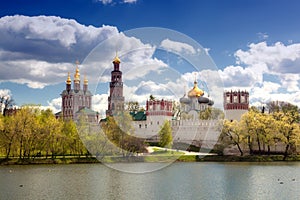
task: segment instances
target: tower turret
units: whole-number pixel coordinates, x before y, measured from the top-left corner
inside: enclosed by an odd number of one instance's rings
[[[122,73],[119,68],[119,65],[121,62],[116,53],[116,56],[113,61],[114,69],[111,73],[110,92],[108,99],[108,108],[106,112],[107,117],[108,116],[111,116],[119,112],[124,110],[124,101],[125,99],[123,95],[123,90]]]
[[[78,64],[79,66],[79,61],[76,61],[76,66],[77,64],[76,69],[74,76],[74,89],[75,91],[79,91],[80,89],[80,76],[79,69]]]
[[[85,75],[84,78],[83,90],[85,93],[88,89],[88,80]]]
[[[71,83],[70,72],[68,72],[68,77],[66,83],[66,89],[68,93],[71,89]]]

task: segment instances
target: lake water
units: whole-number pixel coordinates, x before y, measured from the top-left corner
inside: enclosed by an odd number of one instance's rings
[[[89,199],[93,200],[104,199],[127,199],[131,200],[140,199],[241,199],[300,199],[300,163],[186,163],[174,163],[169,166],[151,173],[133,174],[117,171],[100,164],[45,165],[11,166],[0,166],[0,199],[3,200],[9,199],[13,200],[24,199],[32,200],[36,199],[41,200],[76,199]],[[146,168],[156,163],[135,163],[133,164],[121,164],[128,168]]]

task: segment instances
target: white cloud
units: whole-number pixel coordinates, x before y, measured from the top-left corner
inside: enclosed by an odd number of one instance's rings
[[[42,88],[48,85],[62,82],[68,71],[72,72],[75,68],[75,59],[82,60],[98,44],[102,41],[118,33],[117,28],[109,26],[96,27],[90,26],[85,26],[78,23],[74,20],[65,19],[53,16],[40,16],[32,17],[16,15],[14,16],[8,16],[0,18],[0,48],[0,80],[13,82],[23,84],[27,84],[28,87],[35,88]]]
[[[283,74],[279,75],[281,83],[282,83],[282,86],[284,89],[285,87],[288,92],[296,92],[300,90],[299,87],[300,75],[298,74],[293,74],[287,73],[289,74]]]
[[[195,54],[197,52],[194,48],[194,47],[186,43],[175,41],[173,41],[169,39],[166,39],[161,42],[160,47],[168,51],[170,51],[176,53],[186,53]]]
[[[222,70],[219,70],[220,77],[222,78],[225,88],[237,86],[240,87],[249,87],[253,86],[256,82],[258,82],[262,81],[262,74],[257,74],[253,72],[250,68],[244,68],[240,66],[228,66]]]
[[[52,100],[47,102],[48,104],[48,106],[41,106],[41,109],[48,109],[52,110],[53,113],[57,113],[57,112],[61,111],[61,109],[62,99],[60,98],[54,98],[56,99],[52,99]]]
[[[92,97],[92,109],[98,112],[99,112],[101,118],[104,118],[105,117],[106,109],[107,111],[108,101],[108,94],[97,94]]]
[[[104,5],[112,3],[112,0],[97,0],[100,2],[104,4]]]
[[[257,33],[258,38],[261,40],[265,40],[269,38],[269,35],[266,33],[258,32],[260,33]]]
[[[235,55],[239,64],[244,64],[248,67],[257,69],[256,65],[263,68],[263,72],[279,74],[282,73],[300,73],[300,68],[298,67],[300,63],[300,43],[288,45],[284,45],[283,43],[279,42],[272,45],[269,45],[265,42],[255,44],[253,43],[249,45],[249,50],[245,51],[241,50],[236,51]]]
[[[10,90],[8,89],[0,89],[0,97],[5,97],[5,98],[13,96],[12,95],[12,94]]]
[[[224,81],[225,86],[230,87],[234,87],[245,86],[250,92],[250,102],[254,105],[271,101],[286,101],[300,106],[299,99],[300,98],[294,95],[298,95],[300,79],[300,67],[299,69],[300,61],[300,43],[286,45],[280,42],[269,45],[265,42],[256,43],[252,43],[249,45],[247,50],[238,50],[234,53],[238,64],[245,67],[235,66],[229,66],[224,69],[220,73]]]
[[[124,3],[136,3],[138,1],[136,0],[123,0]]]

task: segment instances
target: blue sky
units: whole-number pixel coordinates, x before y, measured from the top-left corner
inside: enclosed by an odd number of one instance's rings
[[[251,104],[256,105],[272,100],[282,100],[291,102],[300,106],[300,95],[299,91],[300,37],[299,14],[300,2],[296,0],[285,1],[281,0],[206,0],[174,0],[170,1],[152,0],[133,0],[129,1],[117,0],[72,0],[67,1],[49,0],[5,0],[1,2],[0,17],[0,64],[0,91],[4,94],[12,95],[18,105],[29,103],[41,104],[59,110],[59,94],[63,89],[67,71],[73,72],[76,60],[83,61],[91,50],[102,41],[114,34],[141,27],[160,27],[174,30],[185,34],[199,43],[206,49],[218,68],[220,76],[223,80],[225,89],[238,88],[250,91]],[[95,96],[94,104],[99,104],[105,105],[106,96]],[[92,74],[84,65],[81,70],[86,72],[88,77],[93,80]],[[61,31],[60,23],[68,24],[67,28]],[[148,58],[154,60],[155,54]],[[127,89],[134,93],[133,87]],[[181,74],[186,77],[192,74]],[[96,105],[94,109],[101,109]]]

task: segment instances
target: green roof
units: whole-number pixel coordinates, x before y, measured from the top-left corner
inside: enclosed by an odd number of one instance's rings
[[[96,115],[99,113],[86,107],[85,107],[83,108],[82,108],[78,111],[76,113],[84,112],[85,114],[90,115]]]
[[[130,112],[130,114],[132,117],[134,121],[145,121],[146,119],[146,113],[143,111],[139,111],[137,112]]]

